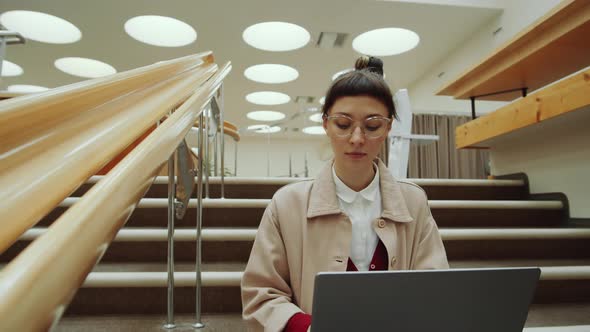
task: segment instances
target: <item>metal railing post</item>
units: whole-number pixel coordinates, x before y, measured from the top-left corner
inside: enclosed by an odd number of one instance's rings
[[[213,174],[214,176],[218,176],[218,138],[217,129],[219,128],[215,128],[214,139],[213,146],[214,144],[214,161]]]
[[[204,158],[206,163],[205,164],[205,197],[209,199],[209,176],[211,163],[210,162],[210,150],[209,131],[211,122],[210,122],[212,114],[211,105],[206,110],[204,127],[205,131],[205,138],[204,145],[205,143],[204,151],[205,155]]]
[[[238,148],[238,141],[236,140],[234,140],[234,145],[235,149],[234,150],[234,176],[238,177],[237,176],[237,166]]]
[[[197,211],[196,234],[197,232],[196,241],[196,273],[195,296],[196,300],[195,321],[196,321],[192,326],[195,328],[200,329],[205,326],[201,320],[201,248],[202,209],[203,174],[203,145],[204,141],[203,132],[204,120],[203,111],[199,116],[198,150],[198,163],[197,198]]]
[[[167,292],[167,319],[166,323],[163,327],[166,329],[172,329],[176,327],[174,321],[174,242],[173,238],[174,234],[175,210],[175,191],[176,193],[174,174],[175,176],[175,153],[172,153],[168,161],[168,231],[167,268],[168,275]]]
[[[221,138],[221,152],[220,150],[221,156],[221,198],[224,199],[224,190],[225,156],[225,147],[224,124],[224,85],[222,84],[219,89],[220,103],[219,101],[218,105],[220,109],[219,115],[220,114]]]

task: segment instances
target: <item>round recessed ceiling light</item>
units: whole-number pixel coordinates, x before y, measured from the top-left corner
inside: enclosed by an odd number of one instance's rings
[[[358,36],[354,39],[352,44],[354,49],[358,52],[363,54],[375,56],[388,56],[403,53],[416,47],[420,40],[419,36],[413,31],[401,28],[383,28],[366,32]]]
[[[325,135],[326,133],[323,127],[324,126],[309,126],[311,127],[306,127],[302,129],[302,132],[306,134],[315,135]]]
[[[255,131],[256,133],[267,134],[279,132],[281,131],[281,127],[277,126],[271,126],[273,127],[266,126],[266,127],[259,129]]]
[[[125,31],[133,38],[141,42],[152,45],[164,47],[178,47],[188,45],[196,41],[197,37],[197,33],[193,27],[184,22],[174,18],[155,15],[147,15],[130,18],[124,25]]]
[[[41,12],[18,10],[14,11],[8,11],[0,15],[0,22],[6,29],[19,32],[24,38],[46,43],[59,44],[65,44],[77,42],[81,39],[82,35],[81,31],[73,24],[61,18]]]
[[[117,71],[110,65],[100,61],[92,59],[76,57],[67,57],[58,59],[54,63],[55,67],[64,72],[71,75],[87,78],[95,78],[115,74]]]
[[[263,83],[273,84],[290,82],[298,78],[299,74],[297,70],[289,66],[278,64],[261,64],[259,65],[255,65],[248,68],[244,71],[244,75],[249,79],[256,82]]]
[[[319,101],[320,104],[323,105],[324,105],[325,101],[325,96],[323,97],[321,97]]]
[[[7,90],[11,92],[22,93],[35,93],[44,91],[49,90],[49,88],[41,86],[31,85],[11,85],[7,87]]]
[[[285,114],[280,112],[274,111],[255,111],[247,113],[247,117],[250,119],[258,121],[276,121],[281,120],[285,118]]]
[[[311,121],[320,123],[323,122],[323,117],[322,113],[318,113],[311,115],[309,118]]]
[[[3,60],[2,65],[2,71],[0,74],[3,77],[9,77],[22,75],[24,71],[23,70],[20,66],[12,62],[5,60]]]
[[[287,103],[290,101],[290,97],[284,93],[269,91],[263,91],[251,93],[246,96],[246,100],[251,103],[261,105],[278,105]]]
[[[255,48],[267,51],[291,51],[305,46],[310,41],[310,35],[308,31],[302,27],[295,24],[284,22],[264,22],[250,26],[244,30],[242,37],[247,44]]]
[[[338,72],[333,75],[332,78],[333,81],[337,79],[338,77],[355,70],[352,68],[347,68],[349,69],[345,69]]]

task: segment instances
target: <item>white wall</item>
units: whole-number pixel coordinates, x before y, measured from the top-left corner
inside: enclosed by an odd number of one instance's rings
[[[501,175],[522,172],[526,173],[529,178],[531,193],[563,192],[568,198],[570,205],[570,213],[572,218],[590,218],[590,131],[587,126],[590,121],[590,106],[555,118],[530,127],[519,130],[494,141],[490,155],[492,175]]]
[[[464,72],[491,54],[499,47],[553,8],[559,4],[560,0],[502,0],[504,4],[504,10],[502,14],[489,22],[479,31],[474,31],[473,36],[457,47],[440,62],[429,70],[428,74],[411,84],[408,88],[415,113],[447,112],[471,114],[470,100],[456,100],[448,96],[435,96],[436,92],[447,83],[456,79]],[[490,112],[506,104],[502,102],[476,101],[476,109],[479,114]],[[501,31],[494,35],[493,32],[502,27]],[[438,77],[440,72],[444,72],[443,77]]]
[[[306,152],[307,154],[308,175],[313,178],[321,168],[333,156],[327,136],[306,136],[295,139],[280,138],[275,135],[270,135],[270,142],[265,135],[255,136],[242,136],[238,143],[237,168],[237,176],[246,177],[283,177],[289,175],[289,154],[291,154],[292,175],[304,176]],[[225,168],[233,175],[235,168],[235,142],[229,136],[225,142]],[[188,143],[192,148],[197,146],[196,133],[192,132],[188,136]],[[268,170],[268,157],[270,157],[270,174]]]

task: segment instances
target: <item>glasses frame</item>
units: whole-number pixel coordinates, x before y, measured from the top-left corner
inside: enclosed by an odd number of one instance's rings
[[[387,124],[391,124],[393,120],[389,118],[381,116],[375,116],[369,117],[361,121],[364,123],[361,125],[356,123],[362,122],[351,118],[351,117],[343,114],[339,114],[337,115],[324,116],[324,119],[329,121],[331,119],[346,118],[352,121],[353,127],[348,134],[341,135],[334,133],[337,137],[346,138],[351,137],[357,127],[361,128],[361,131],[365,138],[370,139],[378,139],[382,137],[387,135],[388,129],[382,134],[376,137],[372,137],[367,135],[365,131],[364,124],[367,120],[375,119],[386,120]]]

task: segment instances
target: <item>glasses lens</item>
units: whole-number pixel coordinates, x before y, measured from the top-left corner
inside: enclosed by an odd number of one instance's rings
[[[364,131],[366,136],[370,138],[376,138],[380,137],[386,133],[387,129],[387,125],[388,121],[382,118],[370,118],[365,120],[364,125]]]
[[[352,130],[352,120],[346,117],[331,117],[333,118],[329,118],[329,122],[332,128],[334,133],[339,136],[346,136],[350,134]]]

